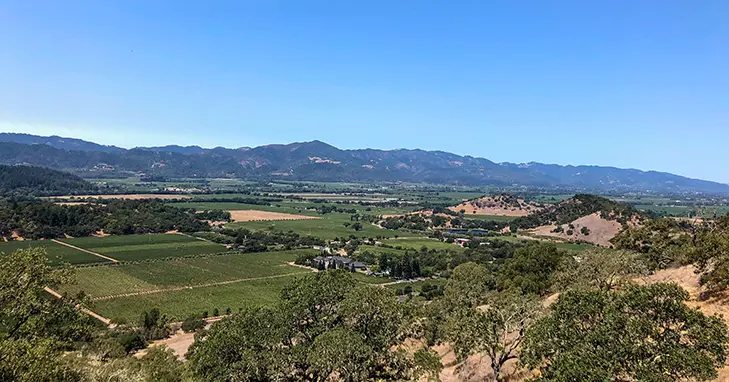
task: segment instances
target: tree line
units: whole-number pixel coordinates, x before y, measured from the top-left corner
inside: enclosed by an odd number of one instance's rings
[[[104,203],[94,203],[75,205],[63,205],[36,199],[9,199],[0,201],[0,235],[11,240],[14,233],[26,239],[48,239],[59,238],[69,235],[75,237],[88,236],[102,230],[106,233],[117,235],[149,233],[162,233],[171,230],[178,230],[184,232],[195,232],[209,230],[209,225],[200,219],[193,210],[176,208],[155,200],[110,200]]]
[[[36,196],[65,195],[75,193],[83,193],[92,192],[96,190],[95,186],[79,177],[65,172],[34,166],[20,166],[0,165],[0,196],[27,195]]]

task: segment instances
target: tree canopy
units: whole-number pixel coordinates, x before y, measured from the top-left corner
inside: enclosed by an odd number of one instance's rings
[[[239,380],[259,381],[286,380],[322,381],[335,374],[345,381],[385,380],[408,379],[420,371],[421,367],[400,346],[403,339],[402,332],[409,322],[403,306],[397,302],[392,292],[387,289],[365,285],[357,285],[350,273],[342,271],[325,271],[299,279],[283,290],[281,304],[266,308],[250,308],[216,324],[206,333],[201,333],[190,350],[189,361],[192,373],[205,380],[216,381]]]
[[[619,290],[573,290],[562,295],[552,307],[550,314],[536,323],[528,330],[521,356],[527,366],[541,370],[537,381],[644,381],[667,382],[679,380],[707,380],[717,377],[716,369],[724,365],[729,339],[726,326],[719,316],[708,316],[687,306],[688,293],[675,284],[656,284],[644,286],[629,285]]]
[[[72,281],[67,270],[52,269],[49,264],[43,249],[34,248],[25,250],[19,250],[5,256],[0,263],[0,381],[71,381],[80,379],[80,373],[62,361],[62,351],[70,349],[74,341],[89,340],[93,326],[90,318],[76,309],[74,300],[68,296],[63,299],[57,299],[45,291],[46,287],[57,287]]]
[[[16,194],[39,196],[54,195],[65,195],[75,193],[88,193],[96,190],[95,186],[79,177],[75,175],[56,170],[33,166],[20,166],[0,165],[0,196],[6,196]]]

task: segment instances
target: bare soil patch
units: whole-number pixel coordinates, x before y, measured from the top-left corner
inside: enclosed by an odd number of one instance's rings
[[[301,220],[320,219],[317,217],[309,216],[266,211],[252,210],[231,210],[227,211],[231,214],[231,219],[235,222],[264,221],[296,220]]]
[[[570,228],[568,224],[561,225],[563,232],[553,232],[557,225],[541,226],[531,230],[529,232],[535,235],[553,237],[568,241],[583,241],[602,246],[611,246],[610,240],[622,230],[622,226],[617,220],[609,220],[601,218],[599,212],[576,219],[571,223],[574,228]],[[582,227],[586,227],[589,231],[589,235],[584,235],[581,231]],[[567,230],[573,230],[572,236],[567,234]]]

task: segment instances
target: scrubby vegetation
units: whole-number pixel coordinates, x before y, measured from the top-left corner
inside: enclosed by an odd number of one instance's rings
[[[510,223],[511,230],[533,228],[541,226],[554,224],[559,225],[568,224],[579,218],[598,212],[602,218],[609,220],[616,220],[622,223],[626,223],[630,219],[635,216],[642,216],[642,214],[633,207],[627,204],[619,203],[606,198],[587,194],[578,194],[572,198],[535,212],[527,216],[521,217],[514,220]]]

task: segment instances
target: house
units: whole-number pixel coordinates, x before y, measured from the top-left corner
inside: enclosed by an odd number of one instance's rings
[[[469,242],[470,242],[470,240],[466,238],[456,238],[458,239],[454,239],[454,243],[463,247],[464,246]]]
[[[352,271],[359,270],[367,270],[367,266],[363,263],[354,260],[350,258],[339,256],[316,256],[312,261],[313,265],[321,269],[347,269]]]

